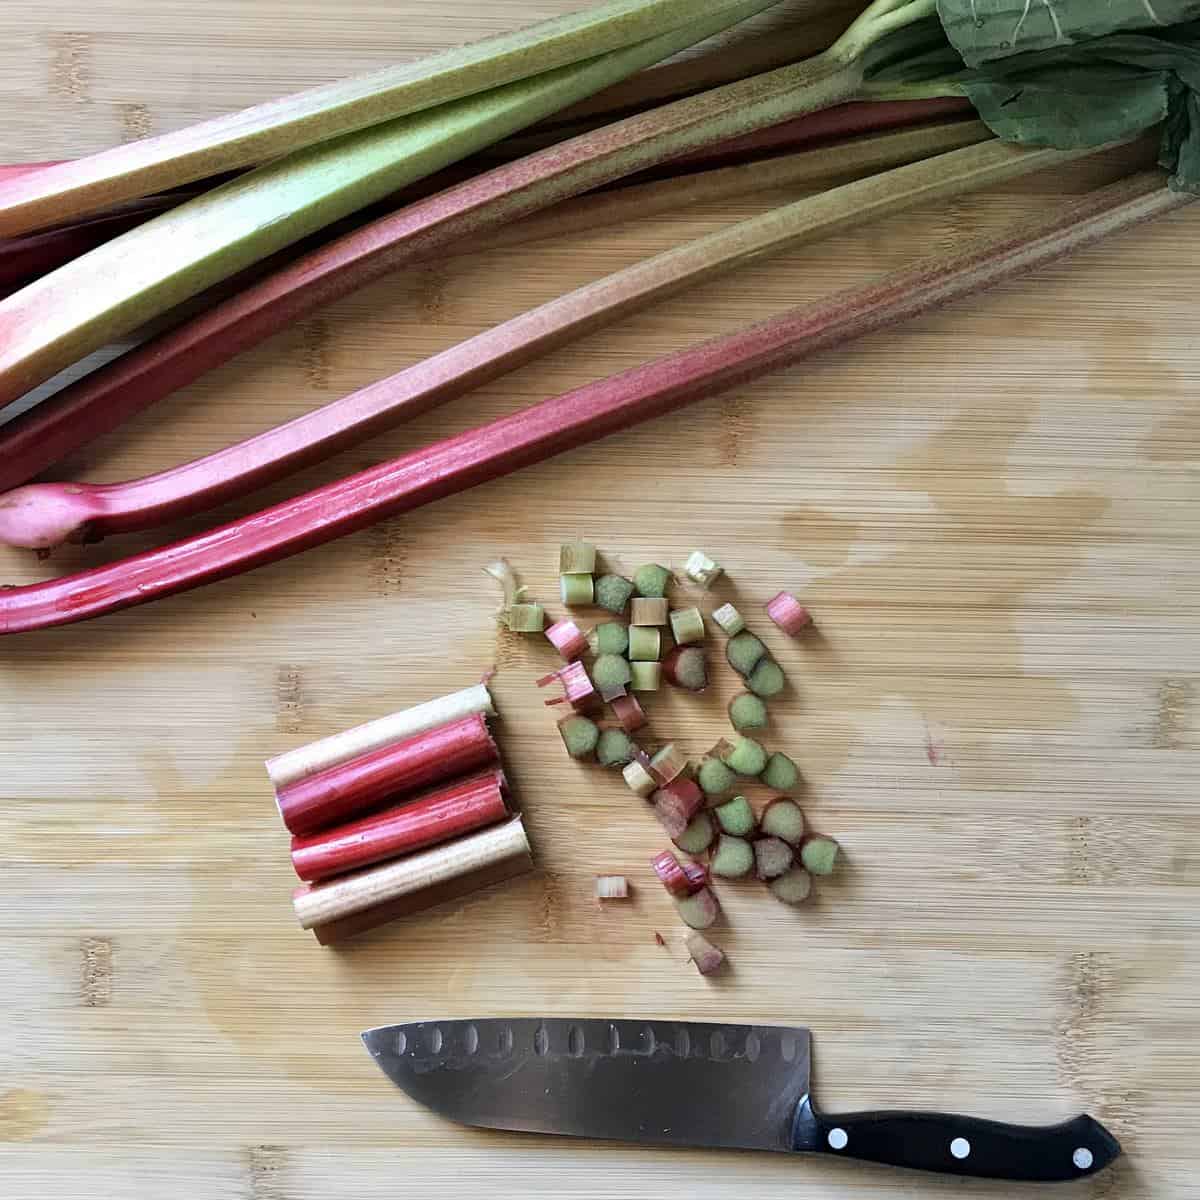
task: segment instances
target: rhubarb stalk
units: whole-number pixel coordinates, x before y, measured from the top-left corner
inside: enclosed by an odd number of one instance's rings
[[[1062,163],[1073,154],[1049,149],[1027,150],[995,141],[958,150],[798,201],[665,252],[549,302],[379,382],[267,432],[187,464],[140,479],[114,484],[71,483],[31,484],[0,497],[0,543],[42,549],[72,540],[91,540],[166,523],[240,496],[463,394],[546,352],[677,292],[735,268],[767,252],[846,229],[919,203],[948,197]],[[634,599],[634,624],[643,605]],[[673,625],[684,618],[671,614]]]
[[[694,0],[617,0],[409,63],[323,86],[168,133],[15,178],[0,189],[0,237],[57,224],[121,200],[139,197],[232,169],[258,163],[371,126],[482,93],[694,25],[703,27],[708,10],[717,7],[725,18],[718,28],[741,20],[735,0],[699,4]],[[672,53],[668,51],[554,106],[555,112]],[[703,38],[689,35],[680,48]]]
[[[509,859],[520,859],[530,854],[521,819],[517,818],[446,844],[378,866],[372,867],[313,886],[297,889],[293,897],[293,906],[302,927],[308,930],[372,908],[377,905],[416,893]]]
[[[277,791],[276,797],[282,821],[293,835],[302,836],[335,826],[384,802],[489,766],[499,761],[497,749],[482,715],[472,715],[360,756],[288,784]]]
[[[1103,189],[949,258],[939,258],[753,326],[588,385],[194,537],[66,577],[0,591],[0,632],[13,633],[83,620],[193,588],[280,559],[442,497],[462,491],[719,392],[1026,273],[1116,233],[1191,203],[1195,196],[1168,188],[1162,172],[1146,172]]]
[[[301,239],[571,102],[666,56],[777,0],[741,0],[694,24],[609,53],[312,146],[240,176],[99,247],[0,302],[0,407],[76,360],[179,303]],[[23,175],[7,186],[19,189],[52,173],[48,170]]]
[[[86,412],[95,435],[314,310],[406,264],[437,254],[459,239],[506,225],[561,201],[697,149],[849,98],[863,80],[862,54],[873,41],[932,4],[932,0],[913,0],[894,13],[879,13],[897,0],[877,0],[827,52],[805,62],[729,85],[608,126],[488,172],[371,223],[294,262],[166,336],[139,348],[55,407],[79,418]],[[75,297],[81,308],[72,318],[69,306],[58,313],[58,330],[27,331],[33,343],[0,356],[0,405],[14,398],[39,371],[29,372],[28,355],[70,335],[76,319],[88,311],[86,297]],[[31,288],[0,304],[0,324],[15,311],[26,312]],[[34,285],[36,297],[47,297],[62,281],[59,271]],[[145,306],[130,306],[127,317],[145,316]],[[26,377],[23,384],[4,379],[6,372]],[[76,337],[75,354],[88,342]]]
[[[478,684],[372,721],[266,760],[265,768],[273,785],[277,791],[289,784],[378,749],[473,715],[496,716],[496,710],[486,684]]]
[[[292,839],[291,856],[294,869],[302,880],[317,881],[457,838],[502,820],[509,815],[503,772],[497,769],[441,787],[402,805],[319,834]]]

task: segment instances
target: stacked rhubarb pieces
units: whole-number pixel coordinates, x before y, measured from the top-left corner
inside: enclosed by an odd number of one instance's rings
[[[282,821],[292,836],[291,859],[303,885],[294,892],[293,905],[301,927],[313,930],[320,944],[328,945],[524,873],[533,865],[521,817],[513,813],[498,749],[486,722],[496,711],[486,685],[480,684],[380,719],[273,758],[266,763]]]

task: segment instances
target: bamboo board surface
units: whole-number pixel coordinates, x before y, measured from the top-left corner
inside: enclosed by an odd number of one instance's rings
[[[1188,210],[974,302],[250,576],[92,624],[0,644],[0,1194],[15,1198],[164,1196],[304,1200],[333,1196],[837,1197],[841,1200],[1018,1195],[1018,1190],[818,1161],[573,1143],[452,1128],[395,1093],[358,1046],[359,1030],[394,1020],[488,1014],[660,1016],[811,1024],[816,1034],[816,1093],[827,1108],[915,1106],[1042,1123],[1087,1110],[1112,1125],[1129,1152],[1115,1171],[1053,1195],[1184,1200],[1200,1178],[1197,1011],[1200,982],[1200,555],[1200,348],[1193,319],[1200,213]],[[617,779],[567,763],[532,680],[551,664],[550,650],[497,634],[484,561],[509,554],[535,595],[554,602],[558,541],[589,536],[623,569],[703,548],[729,567],[716,599],[736,598],[797,684],[777,707],[772,741],[800,760],[812,822],[844,839],[848,866],[806,911],[786,911],[753,886],[723,887],[729,975],[707,983],[679,958],[670,907],[645,865],[662,840]],[[70,156],[576,7],[570,0],[474,5],[419,0],[214,0],[210,3],[48,0],[0,8],[0,161]],[[540,870],[479,899],[383,930],[338,953],[320,949],[291,919],[288,853],[260,763],[268,755],[472,681],[495,664],[502,745],[525,810]],[[780,199],[766,196],[538,246],[443,261],[384,281],[275,338],[105,439],[69,468],[88,479],[113,480],[175,463],[322,403],[571,287]],[[774,257],[592,338],[303,476],[310,485],[962,241],[1122,173],[1121,158],[1096,162]],[[699,702],[663,697],[653,727],[698,754],[722,732],[728,677]],[[152,544],[137,537],[35,559],[4,552],[0,579],[21,583]],[[821,641],[795,646],[770,630],[759,605],[784,585],[802,594],[821,620]],[[624,870],[638,887],[632,906],[596,907],[591,877]]]

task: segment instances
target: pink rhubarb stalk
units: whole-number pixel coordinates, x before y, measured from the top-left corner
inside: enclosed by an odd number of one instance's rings
[[[1069,153],[1047,149],[1026,150],[993,140],[859,181],[796,202],[673,249],[543,305],[381,381],[258,436],[182,466],[140,479],[114,484],[68,483],[30,484],[0,497],[0,543],[43,550],[69,540],[97,540],[111,534],[153,527],[210,508],[326,458],[389,427],[457,397],[557,347],[686,288],[803,239],[827,235],[935,199],[941,199],[1066,161]]]
[[[447,495],[454,494],[707,397],[1021,275],[1143,221],[1191,203],[1195,196],[1166,188],[1164,175],[1150,171],[1104,189],[949,259],[940,258],[753,326],[593,383],[196,536],[70,576],[0,591],[0,632],[13,633],[79,621],[201,586],[295,554]]]

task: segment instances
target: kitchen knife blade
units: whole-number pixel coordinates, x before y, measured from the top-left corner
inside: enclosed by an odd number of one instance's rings
[[[1033,1181],[1065,1181],[1096,1174],[1120,1155],[1120,1145],[1102,1125],[1085,1115],[1052,1127],[1017,1126],[945,1114],[871,1112],[830,1117],[818,1111],[810,1095],[811,1038],[808,1030],[800,1027],[592,1019],[490,1019],[415,1022],[377,1028],[362,1034],[365,1046],[391,1080],[424,1106],[460,1123],[488,1128],[679,1146],[810,1152],[957,1175]]]

